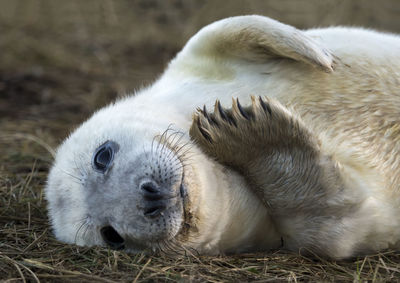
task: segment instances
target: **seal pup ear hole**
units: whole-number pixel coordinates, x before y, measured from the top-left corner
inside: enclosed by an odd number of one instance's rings
[[[309,65],[320,68],[328,72],[332,72],[335,64],[334,55],[321,43],[307,35],[305,32],[267,17],[253,15],[251,16],[241,16],[233,17],[218,21],[202,29],[190,40],[185,48],[183,53],[200,56],[241,58],[246,60],[260,62],[270,59],[282,58],[291,59],[296,61],[303,62]]]
[[[118,144],[112,141],[107,141],[96,149],[93,155],[92,164],[93,169],[98,172],[103,173],[104,173],[111,167],[114,157],[115,153],[117,152],[119,148]]]

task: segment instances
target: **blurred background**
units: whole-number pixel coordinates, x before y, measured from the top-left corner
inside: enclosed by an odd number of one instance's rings
[[[54,147],[78,124],[89,117],[94,110],[125,94],[130,93],[151,82],[160,74],[167,63],[182,47],[189,38],[203,26],[221,18],[237,15],[250,14],[265,15],[300,28],[307,28],[340,25],[362,26],[390,32],[400,32],[400,0],[239,0],[235,1],[191,0],[135,0],[131,1],[93,0],[0,0],[0,131],[3,135],[3,144],[5,134],[31,134],[42,139]],[[11,147],[6,150],[19,152],[24,149]]]

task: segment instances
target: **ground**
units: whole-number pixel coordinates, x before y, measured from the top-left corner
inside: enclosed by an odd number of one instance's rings
[[[222,17],[243,14],[259,14],[268,15],[301,28],[338,24],[359,25],[395,32],[400,32],[400,6],[397,0],[372,1],[362,0],[345,1],[335,0],[320,1],[316,0],[226,1],[172,1],[153,0],[131,1],[103,1],[0,0],[0,238],[0,281],[107,281],[219,281],[335,281],[391,281],[400,279],[400,253],[395,251],[339,262],[305,258],[294,254],[280,253],[209,257],[192,255],[173,258],[162,256],[131,255],[102,248],[85,248],[62,244],[56,241],[49,227],[43,190],[56,147],[75,127],[90,116],[93,111],[152,82],[189,37],[202,26]]]

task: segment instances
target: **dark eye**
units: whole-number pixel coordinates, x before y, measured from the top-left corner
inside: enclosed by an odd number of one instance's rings
[[[93,165],[94,170],[102,173],[106,172],[110,167],[114,158],[114,154],[118,151],[118,144],[112,141],[108,141],[102,145],[95,151],[92,162],[92,167]]]

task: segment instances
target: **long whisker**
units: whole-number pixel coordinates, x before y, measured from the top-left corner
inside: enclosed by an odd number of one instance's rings
[[[84,226],[88,225],[88,221],[87,221],[89,217],[87,216],[86,216],[82,219],[77,221],[77,223],[78,223],[82,222],[78,229],[77,230],[75,234],[74,241],[76,244],[77,240],[79,233]]]
[[[82,184],[82,179],[80,177],[76,176],[73,174],[69,172],[64,169],[60,168],[58,168],[61,172],[69,176],[74,179],[74,182],[78,184]]]
[[[89,173],[88,170],[85,165],[85,159],[82,152],[78,157],[79,158],[79,162],[77,162],[77,157],[75,154],[74,158],[74,161],[75,167],[79,174],[81,179],[81,182],[84,182],[85,177],[88,176]]]

